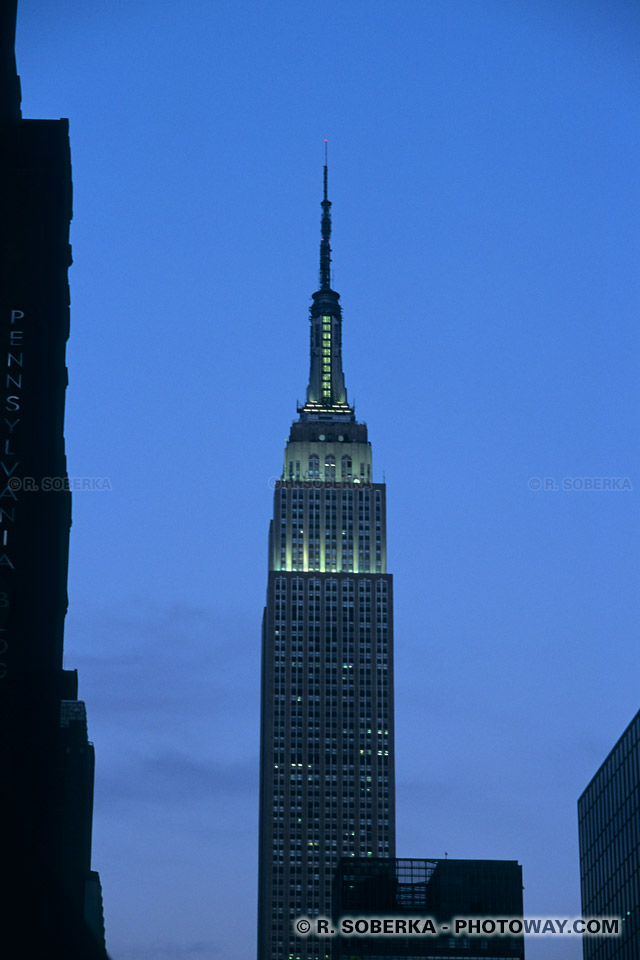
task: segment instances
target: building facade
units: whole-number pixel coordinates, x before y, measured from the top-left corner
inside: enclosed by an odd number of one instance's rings
[[[466,933],[465,929],[455,936],[453,918],[511,918],[521,922],[523,917],[522,867],[515,861],[441,859],[368,859],[342,859],[334,881],[332,917],[334,929],[338,929],[340,918],[373,915],[395,918],[410,917],[430,917],[439,932],[443,924],[450,928],[446,933],[426,936],[395,936],[357,937],[337,936],[331,939],[332,960],[367,960],[382,956],[390,960],[433,960],[437,958],[456,957],[462,960],[499,960],[524,958],[524,940],[521,936]]]
[[[371,449],[366,424],[358,422],[347,398],[342,363],[342,319],[339,295],[331,288],[331,205],[327,193],[327,169],[325,165],[320,248],[320,289],[314,294],[310,315],[310,374],[306,400],[290,430],[281,478],[276,484],[269,538],[269,573],[262,636],[262,665],[258,960],[328,960],[330,947],[314,939],[295,936],[292,923],[296,917],[330,916],[332,878],[340,857],[394,857],[395,847],[393,688],[393,607],[391,575],[387,573],[385,484],[374,482]]]
[[[0,125],[3,149],[0,153],[0,351],[2,359],[0,437],[0,795],[0,815],[4,837],[0,869],[3,893],[0,937],[21,944],[23,956],[105,957],[99,877],[90,870],[93,784],[93,746],[88,742],[84,704],[77,699],[77,672],[63,669],[63,638],[67,601],[67,577],[71,500],[68,488],[64,438],[64,411],[67,374],[65,351],[69,328],[69,291],[67,274],[70,263],[71,171],[67,120],[23,120],[14,52],[16,2],[7,1],[0,11]]]
[[[582,913],[584,917],[608,916],[621,918],[622,933],[620,937],[585,936],[583,940],[583,955],[586,960],[636,960],[640,955],[640,710],[624,732],[580,797],[578,805]]]

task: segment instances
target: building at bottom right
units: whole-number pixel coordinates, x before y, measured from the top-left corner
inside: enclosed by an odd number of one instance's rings
[[[583,940],[583,960],[638,960],[640,956],[640,710],[619,739],[578,800],[581,891],[582,914],[584,918],[607,916],[621,918],[621,934],[617,936],[585,936]]]
[[[522,867],[515,861],[439,859],[352,858],[344,857],[339,862],[333,884],[332,924],[335,931],[343,930],[346,918],[361,918],[361,930],[374,918],[388,918],[390,926],[397,925],[393,935],[338,935],[332,938],[332,960],[374,960],[379,957],[389,960],[435,960],[454,956],[462,960],[524,960],[524,939],[522,935],[498,934],[498,928],[490,930],[491,918],[513,918],[515,928],[522,929],[523,905]],[[401,927],[412,918],[432,918],[437,931],[436,935],[403,935]],[[455,931],[454,918],[467,921],[467,927]]]

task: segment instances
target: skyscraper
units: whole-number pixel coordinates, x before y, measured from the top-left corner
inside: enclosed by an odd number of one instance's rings
[[[299,916],[330,916],[332,879],[340,857],[394,857],[395,849],[392,606],[392,579],[386,568],[386,526],[385,485],[373,482],[371,449],[366,424],[356,421],[354,408],[348,402],[342,365],[342,319],[339,295],[331,287],[331,213],[325,164],[320,247],[320,289],[313,294],[310,315],[310,374],[306,401],[292,425],[285,450],[283,473],[276,485],[269,537],[269,573],[262,639],[262,674],[258,960],[326,960],[331,943],[294,936],[292,921]]]
[[[71,174],[67,120],[23,120],[14,53],[16,2],[0,4],[0,210],[0,349],[2,356],[0,439],[0,820],[3,830],[1,866],[0,946],[19,943],[21,957],[105,958],[99,876],[90,870],[93,787],[93,746],[88,742],[84,704],[77,699],[77,671],[63,669],[63,635],[67,601],[67,574],[71,500],[68,488],[64,439],[64,408],[67,377],[65,350],[69,327],[69,293],[67,273],[70,264]]]
[[[586,960],[636,960],[640,955],[640,712],[638,712],[602,764],[578,800],[581,890],[582,910],[584,917],[613,916],[622,919],[621,936],[585,936],[583,940],[583,955]]]

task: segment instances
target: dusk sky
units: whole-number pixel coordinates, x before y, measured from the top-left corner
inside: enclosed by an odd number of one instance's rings
[[[349,397],[369,427],[376,479],[388,483],[389,568],[395,587],[397,834],[398,856],[515,859],[523,865],[526,915],[575,916],[580,911],[576,800],[640,705],[638,625],[638,306],[640,302],[640,6],[630,0],[336,0],[258,3],[254,0],[19,0],[17,52],[25,118],[70,118],[74,190],[66,439],[70,476],[108,478],[110,490],[74,494],[65,666],[78,669],[97,757],[93,863],[102,876],[108,949],[114,960],[254,960],[256,944],[260,627],[266,587],[268,523],[286,435],[307,384],[309,302],[317,284],[324,139],[328,137],[335,282],[343,307],[344,366]],[[578,938],[528,942],[527,960],[579,960]],[[619,480],[621,489],[584,489],[585,481]]]

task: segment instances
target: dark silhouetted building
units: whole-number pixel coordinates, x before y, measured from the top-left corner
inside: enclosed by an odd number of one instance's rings
[[[337,936],[330,939],[333,960],[367,960],[380,957],[408,960],[453,957],[470,960],[493,960],[524,957],[524,938],[518,933],[523,918],[522,867],[515,861],[483,860],[455,860],[342,858],[333,885],[332,926],[337,931],[340,918],[376,916],[401,919],[411,917],[432,918],[438,934],[423,936]],[[456,918],[511,918],[521,923],[514,934],[502,935],[464,930],[456,935],[452,921]],[[446,933],[440,933],[442,924],[450,927]]]
[[[291,428],[281,478],[276,484],[269,538],[267,602],[263,621],[262,674],[258,960],[326,960],[330,944],[294,936],[291,924],[295,917],[330,915],[332,879],[340,857],[395,856],[393,729],[392,578],[387,572],[385,484],[373,482],[371,449],[366,424],[357,421],[347,397],[342,366],[342,320],[339,296],[331,287],[330,252],[331,217],[325,165],[320,248],[320,289],[314,294],[310,314],[311,360],[307,398]]]
[[[0,458],[0,812],[3,840],[0,858],[2,877],[0,936],[4,946],[19,944],[21,957],[105,958],[99,875],[90,870],[94,755],[87,737],[85,705],[77,699],[77,672],[63,669],[63,633],[67,602],[67,575],[71,501],[68,487],[63,429],[66,379],[65,350],[69,329],[68,268],[70,264],[71,174],[67,120],[22,120],[14,51],[16,3],[9,0],[0,6],[0,235],[0,357],[1,377]]]
[[[584,936],[583,941],[584,960],[638,960],[640,956],[640,712],[638,712],[620,738],[578,800],[581,889],[582,913],[585,918],[602,916],[621,917],[622,934],[618,937]]]

